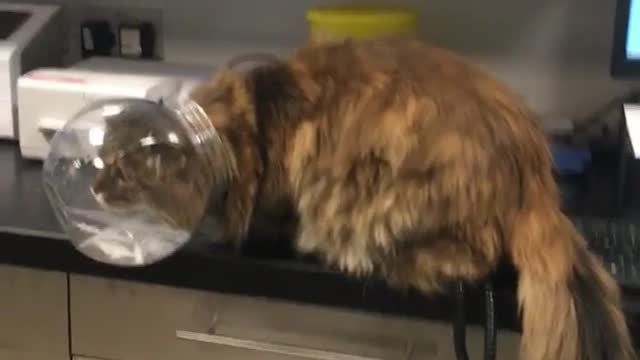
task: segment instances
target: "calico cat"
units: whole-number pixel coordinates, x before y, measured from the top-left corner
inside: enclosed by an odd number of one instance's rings
[[[441,291],[449,281],[479,282],[492,273],[502,258],[510,259],[519,272],[518,296],[523,316],[522,360],[636,360],[621,307],[619,288],[562,211],[557,187],[552,176],[552,162],[547,142],[531,111],[501,83],[457,54],[414,40],[390,39],[315,45],[300,50],[287,62],[263,66],[243,74],[225,72],[192,93],[192,99],[202,107],[232,153],[237,164],[237,173],[225,192],[219,218],[226,238],[240,243],[265,224],[265,216],[272,214],[286,222],[283,232],[292,235],[299,252],[317,254],[328,264],[355,276],[380,275],[395,287],[414,287],[427,294]],[[166,183],[162,195],[178,198],[184,194],[181,184]],[[180,206],[180,213],[198,212],[202,209]],[[130,181],[149,181],[142,173]],[[198,169],[190,168],[192,179],[199,178]],[[106,164],[104,172],[118,163]]]

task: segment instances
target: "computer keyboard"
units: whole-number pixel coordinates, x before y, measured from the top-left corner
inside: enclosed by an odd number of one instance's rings
[[[628,287],[640,289],[640,222],[635,222],[628,220],[620,220],[597,218],[574,218],[573,220],[577,228],[585,237],[589,244],[593,252],[600,256],[609,270],[617,279],[621,284]]]

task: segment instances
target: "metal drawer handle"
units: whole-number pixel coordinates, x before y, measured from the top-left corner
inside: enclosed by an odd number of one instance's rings
[[[284,355],[296,356],[310,359],[323,360],[384,360],[379,358],[366,357],[313,349],[297,347],[288,345],[264,342],[242,339],[231,337],[186,331],[178,330],[176,332],[177,338],[184,340],[209,343],[228,346],[250,350],[253,350]]]

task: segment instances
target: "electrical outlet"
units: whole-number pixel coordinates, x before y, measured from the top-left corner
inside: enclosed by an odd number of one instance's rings
[[[65,9],[67,21],[67,50],[65,58],[65,64],[71,64],[81,60],[81,25],[86,21],[107,21],[111,26],[111,30],[116,38],[116,44],[112,51],[113,56],[118,56],[118,30],[121,25],[147,22],[153,25],[155,33],[155,58],[162,60],[164,53],[163,10],[158,8],[132,6],[130,5],[88,5],[81,5],[71,6]]]

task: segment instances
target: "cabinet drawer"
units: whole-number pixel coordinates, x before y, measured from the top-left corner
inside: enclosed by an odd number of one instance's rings
[[[343,353],[361,356],[367,359],[412,360],[455,360],[455,352],[453,346],[452,325],[448,323],[379,315],[360,311],[348,310],[247,297],[218,294],[215,301],[218,328],[224,333],[242,334],[251,339],[263,340],[267,342],[300,344],[317,349],[329,349]],[[498,360],[510,360],[518,358],[519,350],[519,335],[513,332],[501,331],[498,335]],[[467,330],[467,347],[471,358],[482,358],[484,335],[483,328],[476,326],[469,326]],[[199,334],[187,333],[194,338]],[[207,336],[200,336],[206,340]]]
[[[431,359],[444,360],[453,359],[450,324],[418,321],[351,311],[257,298],[181,289],[124,281],[72,275],[70,279],[72,334],[73,353],[116,360],[165,359],[194,360],[198,359],[287,360],[320,359],[343,360],[394,360]],[[476,343],[481,347],[481,332],[470,329],[469,348],[473,354]],[[504,354],[503,359],[515,358]]]
[[[404,333],[395,334],[391,329],[400,327],[392,319],[291,303],[197,291],[85,276],[72,275],[70,279],[72,339],[73,353],[116,360],[163,359],[262,359],[267,360],[338,359],[352,360],[384,359],[403,359],[408,342]],[[433,343],[429,348],[437,347]]]
[[[67,278],[66,274],[5,265],[0,265],[0,331],[0,360],[38,360],[45,359],[58,360],[69,359],[67,284]]]
[[[167,287],[81,276],[72,276],[70,281],[72,302],[71,319],[73,353],[84,356],[117,360],[139,360],[143,359],[166,360],[194,360],[198,359],[247,360],[299,360],[297,358],[220,345],[213,342],[186,338],[181,340],[177,333],[182,329],[191,329],[200,333],[208,330],[215,315],[216,294],[212,293],[179,289]]]

